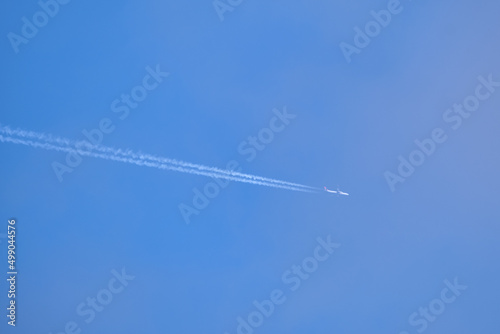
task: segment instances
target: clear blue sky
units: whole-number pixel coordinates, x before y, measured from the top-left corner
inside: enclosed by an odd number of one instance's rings
[[[2,66],[1,124],[77,140],[85,139],[81,131],[96,128],[105,117],[113,121],[114,131],[103,136],[102,144],[223,168],[232,160],[238,161],[244,172],[319,187],[340,188],[351,196],[303,193],[233,182],[186,224],[178,208],[181,203],[192,206],[193,188],[202,189],[211,178],[155,169],[88,157],[59,183],[51,164],[65,161],[65,154],[1,142],[0,189],[0,250],[2,277],[6,276],[7,219],[17,219],[17,329],[7,325],[7,281],[0,280],[1,333],[60,333],[73,320],[82,333],[237,333],[238,317],[246,318],[257,309],[252,302],[270,299],[271,291],[280,290],[286,299],[253,333],[444,333],[496,333],[500,331],[498,275],[500,237],[498,201],[500,197],[500,86],[455,130],[443,117],[447,110],[475,93],[479,76],[500,81],[499,4],[494,1],[401,1],[399,12],[348,64],[339,46],[343,42],[354,45],[355,28],[374,20],[369,11],[387,9],[389,1],[245,1],[224,13],[222,22],[210,0],[198,1],[73,1],[60,5],[57,13],[33,36],[13,49],[8,33],[22,35],[23,17],[31,21],[40,8],[36,1],[6,3],[0,15]],[[386,170],[396,174],[401,156],[407,159],[417,147],[414,141],[428,139],[435,128],[441,128],[447,137],[403,183],[397,183],[393,192],[384,177]],[[284,109],[297,116],[250,162],[237,150],[240,144],[269,125],[275,108]],[[170,74],[122,120],[111,108],[113,101],[142,83],[149,67],[157,67]],[[333,242],[341,244],[294,292],[282,277],[295,265],[301,265],[330,234]],[[114,298],[88,324],[90,305],[85,316],[78,314],[78,306],[97,296]],[[120,285],[113,277],[123,269],[134,277],[119,293],[108,293]],[[456,278],[466,288],[448,304],[452,291],[441,293]],[[426,321],[419,308],[445,307]]]

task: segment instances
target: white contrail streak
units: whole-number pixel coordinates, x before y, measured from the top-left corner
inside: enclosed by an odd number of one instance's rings
[[[224,175],[239,178],[243,178],[259,182],[269,183],[296,188],[301,188],[312,191],[317,191],[317,188],[290,182],[237,172],[237,171],[224,170],[214,167],[205,166],[167,158],[159,157],[154,155],[141,153],[136,153],[130,150],[126,150],[116,149],[100,145],[93,145],[86,141],[75,141],[42,133],[17,129],[10,129],[9,127],[0,125],[0,132],[10,136],[18,136],[25,139],[30,138],[49,143],[67,146],[73,146],[79,151],[83,148],[90,151],[96,151],[117,156],[121,156],[138,160],[155,162],[162,165],[172,165],[178,167],[183,167],[189,169],[194,169],[203,172],[207,172],[219,175]],[[217,178],[225,178],[221,176]]]
[[[296,191],[309,192],[313,192],[312,190],[273,183],[260,181],[223,174],[219,174],[208,171],[204,171],[154,162],[139,159],[116,156],[116,155],[101,153],[97,153],[80,149],[76,149],[69,147],[64,147],[49,143],[42,143],[26,139],[12,138],[14,137],[0,135],[0,141],[9,143],[25,145],[30,147],[69,153],[77,153],[84,156],[116,161],[143,166],[151,167],[161,169],[206,176],[214,178],[219,178],[233,181],[284,189]]]

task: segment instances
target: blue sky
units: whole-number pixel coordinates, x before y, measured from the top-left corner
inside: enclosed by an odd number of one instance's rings
[[[3,67],[0,83],[3,88],[1,125],[83,141],[82,131],[97,128],[102,119],[109,118],[116,128],[103,136],[102,144],[222,168],[231,160],[238,160],[243,172],[318,187],[340,188],[351,196],[339,197],[320,192],[312,194],[232,182],[187,224],[179,211],[179,204],[192,205],[194,191],[213,181],[209,178],[87,157],[60,183],[52,167],[54,161],[64,163],[67,154],[1,142],[0,246],[3,260],[7,255],[7,219],[17,219],[17,329],[6,324],[7,281],[0,282],[2,333],[61,333],[72,320],[83,333],[238,333],[238,316],[245,319],[256,310],[253,301],[268,300],[272,291],[281,289],[287,299],[252,332],[257,333],[450,333],[498,333],[500,325],[497,314],[500,292],[496,283],[500,233],[498,225],[500,88],[490,94],[456,131],[442,118],[447,109],[475,94],[479,76],[500,81],[498,13],[500,5],[492,1],[401,1],[401,10],[348,64],[338,44],[354,42],[355,30],[373,20],[370,11],[387,10],[388,1],[277,1],[271,2],[243,1],[220,19],[211,1],[77,2],[59,5],[59,11],[16,53],[7,36],[11,32],[20,35],[24,16],[31,20],[41,7],[36,1],[8,4],[1,16]],[[383,173],[397,173],[399,155],[407,159],[417,147],[413,141],[428,139],[434,129],[441,128],[448,138],[392,192]],[[282,279],[284,273],[313,255],[319,239],[329,237],[341,246],[293,291]],[[238,151],[239,144],[268,127],[276,108],[297,116],[249,163]],[[111,108],[112,102],[142,83],[149,66],[169,73],[123,121]],[[110,290],[110,283],[123,268],[134,278],[87,324],[76,307]],[[442,303],[441,291],[456,279],[467,288],[450,303]],[[429,320],[418,314],[420,309],[443,304],[446,309]],[[418,326],[408,321],[416,311]]]

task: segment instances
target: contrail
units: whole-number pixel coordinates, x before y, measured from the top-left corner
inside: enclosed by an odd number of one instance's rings
[[[206,171],[159,163],[157,162],[119,156],[110,154],[87,151],[77,148],[66,147],[48,143],[42,143],[26,139],[12,138],[14,137],[0,135],[0,141],[43,149],[69,153],[77,153],[81,155],[86,156],[116,161],[143,166],[180,172],[206,176],[214,178],[225,179],[233,181],[284,189],[295,191],[310,192],[314,192],[313,190],[285,185],[281,184],[261,181],[224,174],[218,174],[210,171]]]
[[[16,136],[33,139],[59,145],[76,147],[72,150],[80,152],[84,148],[89,151],[96,151],[115,156],[120,156],[137,160],[154,162],[160,165],[171,165],[186,168],[191,170],[193,169],[204,173],[198,175],[209,175],[218,178],[226,178],[221,175],[251,180],[263,183],[270,183],[283,186],[279,188],[289,189],[284,187],[300,188],[311,191],[317,191],[317,188],[295,183],[274,179],[233,171],[220,169],[215,167],[211,167],[157,156],[140,152],[136,153],[130,150],[115,149],[101,145],[95,145],[91,144],[87,141],[75,141],[64,138],[57,137],[47,134],[17,129],[11,129],[8,127],[0,125],[0,132],[10,136]]]

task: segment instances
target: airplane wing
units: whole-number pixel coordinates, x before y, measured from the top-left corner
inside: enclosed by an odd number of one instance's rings
[[[339,192],[336,191],[330,190],[325,187],[324,186],[324,190],[327,192],[336,194]]]

